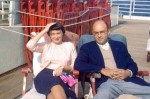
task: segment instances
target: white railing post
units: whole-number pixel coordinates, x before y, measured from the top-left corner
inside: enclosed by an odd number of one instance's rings
[[[15,25],[14,24],[14,17],[15,5],[15,1],[10,1],[10,7],[9,11],[12,12],[9,16],[9,26]]]
[[[2,11],[0,12],[4,13],[5,8],[4,7],[4,1],[1,1],[1,5],[2,9],[1,7]],[[4,15],[2,15],[2,20],[4,20]]]
[[[136,0],[133,0],[133,14],[135,10],[135,6],[137,6],[135,4]]]
[[[110,4],[112,7],[113,3],[113,0],[110,0]]]
[[[132,11],[132,6],[133,0],[130,0],[130,5],[129,16],[130,20],[131,19]]]

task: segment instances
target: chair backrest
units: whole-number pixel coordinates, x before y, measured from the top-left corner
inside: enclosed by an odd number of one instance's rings
[[[78,46],[80,47],[78,47],[79,49],[82,45],[91,41],[94,41],[94,39],[93,35],[88,34],[84,34],[86,35],[83,35],[80,37]],[[127,42],[126,37],[120,34],[111,34],[109,37],[109,39],[116,40],[114,41],[119,41],[123,43],[127,46]]]
[[[41,68],[40,66],[41,62],[41,53],[35,52],[33,52],[33,62],[32,60],[33,64],[33,74],[36,75],[37,75]],[[42,43],[46,41],[45,40],[44,37],[41,37],[39,41],[38,42],[38,43]]]
[[[147,46],[146,50],[150,52],[150,37],[147,41]]]

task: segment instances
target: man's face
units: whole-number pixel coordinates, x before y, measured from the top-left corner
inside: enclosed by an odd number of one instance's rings
[[[50,38],[53,43],[58,44],[62,43],[62,40],[63,34],[61,30],[52,30],[50,34]]]
[[[106,24],[101,22],[102,23],[96,24],[93,25],[93,31],[92,29],[94,37],[97,43],[102,44],[102,45],[106,43],[109,35],[109,32],[107,28]]]

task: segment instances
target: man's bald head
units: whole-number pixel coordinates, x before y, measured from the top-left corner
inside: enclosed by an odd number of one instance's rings
[[[95,21],[92,28],[92,32],[94,37],[97,42],[98,43],[103,45],[104,44],[107,42],[109,34],[109,30],[106,22],[102,20],[99,20]]]
[[[106,28],[108,29],[106,30],[109,30],[108,25],[104,20],[98,20],[94,22],[92,29],[96,26],[101,25],[102,25]]]

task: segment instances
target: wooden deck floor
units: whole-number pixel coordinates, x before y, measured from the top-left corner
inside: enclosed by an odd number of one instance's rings
[[[127,37],[128,48],[131,55],[135,61],[138,65],[140,70],[148,70],[150,73],[150,63],[146,62],[146,57],[147,53],[145,49],[146,49],[146,45],[148,36],[148,32],[150,28],[150,21],[143,21],[125,20],[121,20],[119,23],[119,25],[112,28],[111,32],[121,34]],[[20,95],[21,95],[22,85],[23,77],[21,73],[21,69],[18,69],[6,75],[2,76],[0,76],[0,99],[19,99]],[[31,86],[32,74],[29,74],[28,79],[28,89]],[[146,77],[146,79],[149,83],[150,81],[150,77]]]
[[[150,21],[145,21],[129,20],[123,20],[125,21],[121,21],[119,25],[113,28],[112,29],[112,33],[118,33],[124,35],[127,39],[129,53],[130,53],[133,59],[134,59],[138,66],[140,70],[149,70],[150,72],[150,63],[146,62],[146,58],[147,54],[146,49],[147,44],[147,40],[149,36],[150,22]]]

